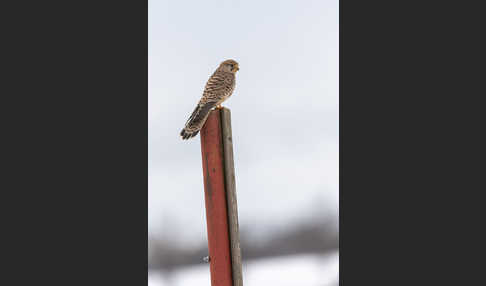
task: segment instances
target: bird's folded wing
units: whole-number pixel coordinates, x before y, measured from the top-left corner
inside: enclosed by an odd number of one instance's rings
[[[186,123],[186,126],[189,127],[193,126],[197,126],[203,122],[208,115],[212,108],[216,106],[218,102],[214,101],[211,101],[203,103],[201,101],[196,107]]]

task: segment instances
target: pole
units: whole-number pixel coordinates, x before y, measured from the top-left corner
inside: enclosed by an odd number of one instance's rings
[[[214,109],[210,114],[200,133],[204,184],[209,257],[211,280],[211,286],[242,286],[241,271],[241,257],[239,244],[238,223],[234,174],[230,116],[229,109]]]
[[[221,117],[223,140],[224,156],[225,178],[225,182],[227,202],[229,225],[229,229],[232,264],[233,286],[243,286],[242,275],[242,266],[239,234],[238,211],[237,207],[236,190],[235,175],[233,153],[233,146],[231,122],[231,113],[229,109],[223,108],[221,111]]]

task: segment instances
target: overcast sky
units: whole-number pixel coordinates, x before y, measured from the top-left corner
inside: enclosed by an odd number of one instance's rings
[[[223,105],[231,110],[238,205],[240,225],[269,224],[284,225],[309,214],[310,210],[319,207],[323,214],[337,217],[338,205],[338,0],[302,1],[230,1],[226,0],[186,1],[149,0],[148,90],[149,94],[149,141],[148,168],[149,201],[148,205],[149,235],[160,235],[169,224],[177,229],[182,240],[197,241],[206,238],[203,179],[199,135],[188,141],[182,141],[179,133],[201,96],[205,83],[221,61],[231,58],[239,62],[240,70],[237,74],[235,92]]]

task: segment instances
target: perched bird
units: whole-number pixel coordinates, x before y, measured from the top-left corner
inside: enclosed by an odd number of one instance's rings
[[[197,135],[200,130],[203,126],[213,108],[222,108],[220,104],[232,95],[235,85],[235,75],[239,68],[238,63],[232,59],[222,62],[207,82],[201,99],[186,123],[180,134],[183,140],[191,138]]]

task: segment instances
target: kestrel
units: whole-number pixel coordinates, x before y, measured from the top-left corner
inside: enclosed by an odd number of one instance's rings
[[[213,108],[222,108],[220,104],[232,95],[235,85],[235,75],[239,68],[238,63],[232,59],[222,62],[207,82],[201,99],[193,112],[187,121],[184,128],[181,132],[182,139],[188,139],[196,136],[204,124]]]

